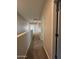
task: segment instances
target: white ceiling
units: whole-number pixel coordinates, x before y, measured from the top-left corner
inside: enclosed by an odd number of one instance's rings
[[[20,14],[27,20],[36,18],[40,19],[39,18],[42,11],[43,6],[46,0],[17,0],[17,9]]]

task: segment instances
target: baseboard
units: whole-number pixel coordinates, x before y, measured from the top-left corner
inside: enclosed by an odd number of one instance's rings
[[[31,40],[29,45],[26,51],[26,56],[27,58],[27,53],[31,45],[33,37],[33,33],[31,31]]]
[[[27,56],[20,55],[18,56],[16,57],[18,58],[26,58]]]
[[[31,41],[26,51],[26,54],[25,54],[27,58],[27,53],[29,49],[31,44]],[[31,40],[32,41],[32,40]]]
[[[23,58],[23,59],[27,58],[27,53],[30,47],[30,45],[29,45],[26,51],[25,55],[16,56],[19,58]],[[31,45],[31,42],[30,43]]]
[[[50,59],[48,54],[47,51],[44,46],[43,47],[48,58],[49,59]]]

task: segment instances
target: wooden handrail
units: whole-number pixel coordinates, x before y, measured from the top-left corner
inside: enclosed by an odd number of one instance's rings
[[[17,38],[18,38],[26,33],[27,32],[23,32],[19,34],[18,33]]]

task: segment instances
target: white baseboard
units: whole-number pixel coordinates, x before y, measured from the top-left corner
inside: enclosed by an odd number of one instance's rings
[[[24,59],[28,56],[23,56],[19,55],[21,56],[17,56],[17,59],[21,58]]]
[[[26,51],[26,54],[25,55],[27,56],[27,53],[29,49],[31,44],[31,41]],[[31,40],[32,41],[32,40]]]
[[[21,58],[25,59],[27,56],[26,55],[28,50],[30,46],[27,48],[27,49],[25,54],[23,55],[18,55],[17,58]]]
[[[18,57],[17,55],[18,58],[23,57],[24,58],[28,56],[19,55]]]
[[[33,33],[31,31],[31,40],[28,47],[27,46],[26,54],[27,56],[27,53],[30,47],[33,37]]]
[[[50,59],[48,54],[47,51],[44,46],[43,47],[48,58],[49,59]]]

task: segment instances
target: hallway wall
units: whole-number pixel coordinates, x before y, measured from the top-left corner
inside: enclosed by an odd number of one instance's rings
[[[21,16],[17,15],[17,32],[19,33],[20,32],[24,32],[25,30],[24,26],[26,25],[25,21],[24,20]]]
[[[17,54],[20,56],[25,54],[30,45],[32,37],[32,33],[29,27],[29,22],[25,21],[20,15],[17,15],[17,33],[25,32],[25,34],[18,38],[17,39],[17,50],[18,48]]]
[[[54,53],[55,49],[55,42],[54,44],[55,40],[54,41],[55,37],[54,34],[55,36],[55,29],[56,31],[55,27],[56,27],[55,21],[56,23],[55,15],[55,11],[54,6],[55,8],[54,3],[54,1],[52,0],[47,0],[46,4],[45,5],[41,16],[42,22],[42,36],[44,47],[49,58],[50,59],[54,59],[54,57],[55,51]]]

